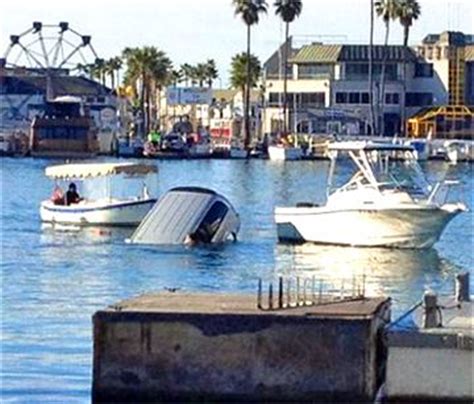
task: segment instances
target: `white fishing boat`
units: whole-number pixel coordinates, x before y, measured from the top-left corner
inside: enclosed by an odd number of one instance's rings
[[[329,154],[331,162],[328,184],[328,193],[326,205],[319,206],[309,203],[299,204],[295,207],[276,207],[275,218],[279,240],[293,242],[310,242],[328,244],[376,247],[417,248],[429,248],[438,240],[449,221],[467,208],[461,203],[446,203],[447,190],[455,181],[444,181],[431,186],[426,180],[418,164],[412,147],[387,143],[355,142],[340,142],[329,145]],[[341,170],[340,176],[335,175],[336,167]],[[335,179],[341,180],[337,185]]]
[[[149,190],[155,188],[157,167],[154,165],[126,162],[127,163],[106,163],[72,164],[59,165],[46,167],[45,175],[56,182],[55,189],[51,198],[42,202],[40,208],[41,221],[57,224],[94,225],[138,225],[158,199],[151,196]],[[60,182],[66,182],[76,181],[81,183],[81,198],[77,193],[73,201],[69,197],[69,193],[63,193]],[[74,182],[69,184],[69,188],[75,191],[77,186]]]
[[[233,207],[226,198],[211,190],[197,187],[178,187],[166,192],[159,200],[132,235],[130,242],[142,244],[211,244],[224,242],[230,239],[236,240],[240,225],[240,219]]]
[[[272,145],[268,147],[268,156],[271,161],[285,161],[298,160],[303,157],[303,152],[301,147],[296,147],[285,145]]]

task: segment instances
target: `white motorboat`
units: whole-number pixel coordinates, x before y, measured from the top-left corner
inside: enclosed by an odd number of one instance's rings
[[[47,167],[45,172],[46,176],[56,181],[56,187],[51,198],[42,202],[40,208],[41,221],[56,224],[94,225],[138,225],[158,199],[150,197],[150,189],[153,189],[156,182],[157,167],[155,165],[131,163],[121,163],[66,164]],[[68,203],[67,198],[57,183],[62,181],[80,181],[82,198],[78,199],[75,203]]]
[[[324,207],[306,203],[293,207],[276,207],[275,218],[279,240],[293,242],[310,242],[328,244],[375,247],[418,248],[429,248],[438,240],[447,224],[459,213],[467,209],[463,203],[445,203],[449,186],[454,185],[455,181],[444,181],[432,186],[428,184],[416,160],[413,147],[387,143],[355,142],[340,142],[329,145],[329,153],[331,160],[327,202]],[[340,176],[335,175],[336,167],[341,170]],[[340,184],[333,184],[334,178],[339,180]]]
[[[197,187],[179,187],[172,189],[163,195],[135,231],[130,239],[131,243],[148,244],[207,244],[224,242],[231,238],[235,240],[240,227],[240,218],[228,200],[224,197],[211,190]]]
[[[284,145],[272,145],[268,147],[268,155],[270,160],[275,161],[283,161],[298,160],[303,157],[303,152],[301,147],[295,147]]]
[[[458,162],[470,162],[474,161],[474,141],[470,140],[446,140],[443,145],[446,150],[446,156],[448,160],[452,163],[456,164]]]

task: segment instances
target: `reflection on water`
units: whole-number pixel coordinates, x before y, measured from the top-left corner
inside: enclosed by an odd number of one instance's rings
[[[426,288],[438,286],[443,282],[452,282],[452,276],[461,269],[440,258],[436,249],[418,250],[325,246],[307,243],[302,245],[279,245],[276,250],[280,258],[277,262],[281,274],[306,277],[313,276],[322,280],[329,285],[338,286],[342,284],[350,285],[354,278],[365,277],[366,294],[370,296],[378,296],[382,295],[394,297],[396,303],[405,308],[414,299],[418,299]],[[399,290],[404,290],[402,295]]]

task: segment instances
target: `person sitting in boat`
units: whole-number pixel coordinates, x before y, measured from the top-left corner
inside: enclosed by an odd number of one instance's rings
[[[62,189],[57,185],[56,185],[53,191],[50,200],[56,205],[63,205],[64,203],[64,193]]]
[[[65,201],[66,199],[66,205],[70,206],[68,205],[79,203],[82,199],[79,195],[77,191],[77,189],[75,183],[70,183],[68,191],[67,190]]]

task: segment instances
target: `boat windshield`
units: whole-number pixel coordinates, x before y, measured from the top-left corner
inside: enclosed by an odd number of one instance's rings
[[[429,186],[420,168],[416,159],[411,151],[398,151],[374,150],[366,153],[367,157],[367,162],[380,190],[402,190],[416,198],[422,198],[429,196]]]
[[[336,191],[347,191],[363,187],[370,187],[380,191],[397,190],[406,192],[415,199],[423,199],[428,197],[430,188],[412,152],[405,150],[376,149],[374,150],[351,150],[338,153],[333,158],[328,190],[330,194]]]
[[[115,200],[147,199],[150,197],[156,197],[158,187],[158,183],[156,174],[152,173],[147,175],[135,176],[122,175],[106,176],[85,179],[79,179],[72,181],[68,180],[61,180],[57,183],[63,190],[67,190],[68,182],[75,182],[80,196],[89,201],[95,201],[108,199]]]

